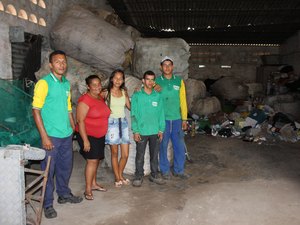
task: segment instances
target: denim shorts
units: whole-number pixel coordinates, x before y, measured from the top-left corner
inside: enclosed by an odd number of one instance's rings
[[[108,123],[108,130],[105,139],[105,143],[111,145],[126,144],[130,144],[129,134],[128,123],[126,118],[109,118]]]

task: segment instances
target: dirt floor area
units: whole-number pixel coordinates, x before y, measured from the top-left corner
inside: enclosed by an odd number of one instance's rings
[[[98,177],[101,184],[108,188],[108,192],[94,192],[94,201],[84,200],[81,204],[54,205],[59,217],[52,219],[42,218],[42,225],[142,225],[268,225],[300,225],[300,143],[268,142],[261,144],[245,142],[237,138],[225,138],[199,135],[192,138],[188,137],[186,141],[193,163],[186,162],[186,172],[192,176],[187,180],[181,180],[174,177],[164,185],[160,186],[149,182],[146,176],[143,185],[139,188],[128,186],[117,188],[113,187],[113,175],[110,168],[100,168]],[[84,188],[84,161],[79,154],[75,153],[73,172],[70,185],[74,194],[82,195]],[[127,178],[133,179],[132,175]]]

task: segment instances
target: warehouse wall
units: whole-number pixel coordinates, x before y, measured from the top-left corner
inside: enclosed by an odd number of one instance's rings
[[[9,40],[9,36],[8,31],[9,33],[9,28],[7,24],[4,24],[0,22],[0,50],[1,48],[0,55],[0,78],[6,79],[10,79],[12,77],[11,58],[11,48]],[[2,22],[1,18],[0,19]]]
[[[236,45],[228,46],[212,45],[208,46],[196,45],[192,45],[190,50],[191,52],[189,73],[189,77],[195,79],[204,80],[209,78],[212,79],[216,79],[222,76],[234,76],[248,83],[255,82],[256,78],[256,68],[264,63],[261,59],[261,56],[268,55],[277,55],[279,52],[279,47],[275,46],[248,46]],[[231,66],[231,68],[221,68],[222,65]],[[199,66],[203,65],[206,67],[199,68]]]
[[[73,4],[87,4],[91,6],[104,9],[110,11],[112,10],[110,6],[106,4],[106,0],[35,0],[0,0],[0,45],[1,49],[0,54],[0,78],[7,79],[12,79],[11,60],[11,48],[9,40],[9,28],[13,26],[19,26],[26,32],[34,34],[40,34],[47,38],[48,38],[50,29],[56,21],[59,15],[69,6]]]
[[[282,44],[280,49],[280,53],[282,56],[282,62],[293,66],[296,74],[300,74],[300,31],[297,32],[297,33],[288,39]]]

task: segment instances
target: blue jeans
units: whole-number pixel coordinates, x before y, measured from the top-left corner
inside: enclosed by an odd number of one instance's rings
[[[185,156],[184,137],[184,133],[182,130],[182,120],[178,119],[180,120],[166,120],[166,126],[162,141],[160,145],[160,151],[159,155],[160,165],[160,170],[162,174],[169,174],[170,172],[170,163],[167,157],[168,144],[170,139],[171,139],[173,147],[174,164],[173,167],[174,173],[179,174],[184,174]]]
[[[158,135],[157,134],[153,135],[141,136],[141,140],[138,142],[136,142],[136,157],[135,161],[136,165],[136,169],[135,174],[136,178],[141,179],[144,175],[144,157],[147,144],[149,142],[150,163],[151,175],[153,178],[157,177],[158,171],[158,160],[159,146],[159,142]]]
[[[71,191],[69,187],[68,188],[72,169],[73,154],[72,149],[72,136],[64,138],[60,138],[50,137],[51,140],[54,146],[53,150],[46,150],[46,155],[45,159],[41,163],[41,169],[45,171],[47,163],[48,156],[51,156],[51,160],[46,188],[44,199],[44,208],[46,208],[53,205],[53,201],[54,199],[53,195],[54,189],[54,175],[56,179],[56,191],[59,196],[66,197],[70,196]]]

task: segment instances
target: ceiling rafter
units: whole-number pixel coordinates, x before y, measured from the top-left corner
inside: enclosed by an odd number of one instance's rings
[[[144,37],[180,37],[188,41],[192,40],[195,42],[210,41],[223,43],[231,40],[232,43],[241,42],[268,42],[276,44],[282,43],[285,39],[292,35],[300,29],[300,0],[206,0],[197,1],[193,0],[126,0],[107,0],[111,5],[119,16],[125,23],[134,27],[140,31]]]

